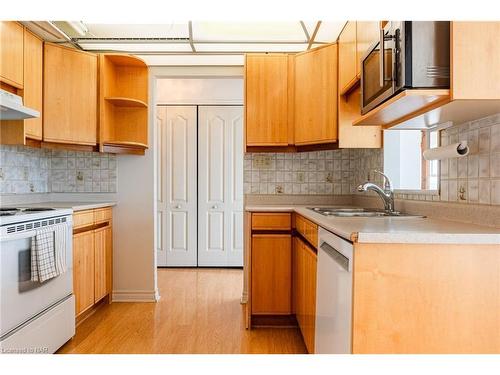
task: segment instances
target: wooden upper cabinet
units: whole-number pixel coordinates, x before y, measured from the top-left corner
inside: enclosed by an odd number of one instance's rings
[[[148,146],[148,108],[149,104],[148,89],[148,79],[149,71],[146,63],[137,57],[124,54],[99,54],[99,97],[100,119],[99,124],[100,132],[99,137],[100,151],[105,152],[127,153],[143,155]]]
[[[374,126],[358,127],[360,126],[353,126],[353,122],[361,116],[360,99],[360,91],[359,84],[361,65],[361,58],[369,47],[378,37],[379,21],[359,22],[348,21],[339,37],[339,78],[338,87],[339,91],[338,102],[338,140],[340,148],[378,148],[382,147],[382,132],[380,127]]]
[[[339,95],[338,110],[338,121],[339,143],[339,148],[382,148],[382,130],[380,126],[354,126],[353,122],[361,117],[360,96],[360,88],[359,85],[344,95]]]
[[[358,79],[357,75],[359,72],[357,57],[356,30],[356,22],[348,21],[340,35],[338,40],[339,58],[339,76],[338,74],[340,92],[343,93],[349,89]]]
[[[500,22],[454,22],[451,23],[451,55],[452,60],[451,69],[451,95],[453,100],[463,99],[468,100],[474,99],[487,100],[498,100],[500,97],[500,47],[498,43],[500,36]],[[495,108],[499,109],[500,105]]]
[[[46,43],[44,47],[44,99],[43,140],[47,142],[63,143],[81,145],[96,145],[97,137],[97,55],[57,45]]]
[[[357,21],[356,24],[357,31],[356,32],[356,73],[358,77],[360,77],[361,71],[361,60],[368,49],[373,43],[379,40],[380,34],[380,21]]]
[[[22,89],[24,84],[24,74],[23,70],[24,54],[24,27],[17,22],[3,21],[0,24],[0,80],[4,83],[17,88]]]
[[[246,146],[287,146],[289,142],[288,109],[288,54],[247,54],[245,61],[245,112]]]
[[[42,95],[43,91],[43,41],[38,37],[25,29],[24,36],[24,87],[23,94],[24,105],[28,107],[36,110],[40,113],[40,117],[25,120],[25,135],[30,138],[40,140],[42,139],[43,99]]]
[[[337,48],[337,44],[332,44],[295,55],[295,98],[294,105],[295,145],[307,145],[337,142]]]

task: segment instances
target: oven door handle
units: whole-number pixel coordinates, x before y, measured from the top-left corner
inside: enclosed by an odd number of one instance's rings
[[[5,235],[1,237],[0,238],[0,242],[16,240],[30,238],[35,236],[36,234],[36,230],[32,230],[30,231],[26,231],[19,233],[14,233]]]
[[[384,28],[380,28],[380,49],[379,70],[379,81],[380,87],[384,87],[385,83],[385,33]]]

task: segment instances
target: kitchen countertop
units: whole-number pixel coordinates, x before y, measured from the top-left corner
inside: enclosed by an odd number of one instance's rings
[[[362,243],[424,243],[447,244],[500,244],[500,228],[496,228],[452,221],[417,217],[327,217],[308,209],[312,205],[246,205],[245,210],[251,212],[296,212],[322,227],[350,241]]]
[[[47,202],[42,202],[26,204],[8,205],[3,207],[11,207],[34,208],[40,207],[61,208],[67,208],[71,209],[75,212],[85,210],[100,208],[115,206],[117,202],[109,201],[95,201],[91,202],[71,201],[66,202],[62,201],[45,201]]]

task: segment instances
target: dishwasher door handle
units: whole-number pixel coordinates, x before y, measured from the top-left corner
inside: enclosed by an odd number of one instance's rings
[[[349,258],[345,256],[326,242],[322,242],[320,246],[320,248],[326,252],[335,262],[345,270],[348,272],[350,271],[349,266],[349,262],[350,264]]]

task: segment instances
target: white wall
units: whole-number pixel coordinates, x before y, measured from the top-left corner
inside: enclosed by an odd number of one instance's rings
[[[214,104],[230,104],[243,105],[243,78],[227,78],[165,78],[157,80],[157,104],[172,104],[191,105]]]
[[[122,155],[117,157],[117,205],[114,209],[114,225],[113,296],[114,301],[153,301],[159,297],[156,280],[156,257],[155,253],[156,209],[156,129],[155,125],[156,113],[155,106],[157,102],[155,89],[156,85],[156,78],[188,78],[192,77],[203,78],[211,77],[224,78],[241,78],[243,74],[243,67],[157,67],[150,69],[149,89],[150,93],[149,127],[149,148],[144,156]]]

